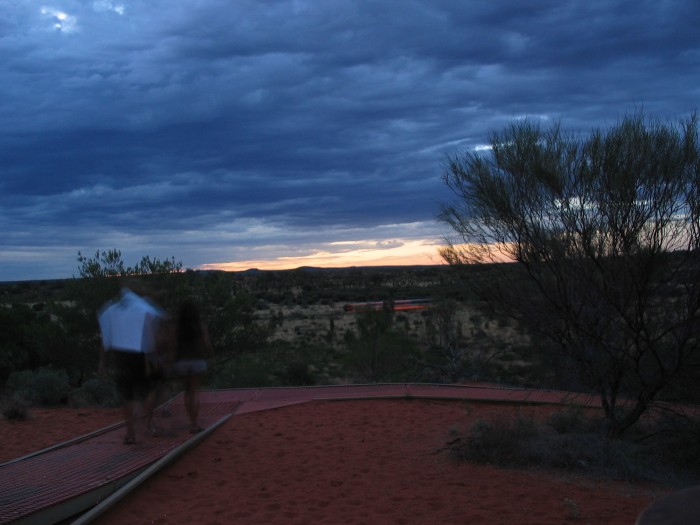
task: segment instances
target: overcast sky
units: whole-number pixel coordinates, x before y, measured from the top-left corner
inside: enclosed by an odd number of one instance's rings
[[[436,250],[447,230],[436,219],[440,204],[451,197],[441,180],[445,156],[482,145],[488,133],[524,117],[583,131],[606,126],[638,107],[658,118],[678,120],[698,108],[700,96],[700,2],[696,0],[611,1],[329,0],[0,0],[0,281],[77,276],[77,255],[118,247],[130,266],[145,256],[180,259],[186,268],[220,267],[229,269],[441,262]]]

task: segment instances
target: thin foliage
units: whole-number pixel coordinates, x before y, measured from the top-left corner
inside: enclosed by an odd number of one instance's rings
[[[675,126],[648,119],[641,113],[627,117],[608,130],[595,130],[588,136],[567,135],[558,124],[546,129],[525,120],[492,135],[490,154],[472,152],[450,158],[443,179],[456,195],[455,202],[443,205],[441,218],[456,234],[442,251],[443,259],[456,268],[475,262],[511,261],[518,263],[518,271],[503,272],[499,281],[468,284],[492,306],[517,320],[523,326],[553,342],[552,365],[578,371],[578,383],[598,395],[608,421],[608,436],[618,437],[635,424],[655,399],[683,391],[682,379],[697,378],[700,316],[700,149],[695,115]]]

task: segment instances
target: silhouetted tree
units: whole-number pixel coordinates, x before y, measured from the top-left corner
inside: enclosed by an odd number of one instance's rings
[[[348,352],[347,359],[351,369],[355,371],[364,381],[372,382],[404,380],[406,375],[411,373],[411,367],[415,364],[417,355],[416,346],[406,335],[395,328],[393,321],[393,315],[390,302],[385,302],[385,307],[381,310],[367,310],[357,314],[356,330],[346,332],[344,339]]]
[[[176,275],[182,275],[182,263],[173,258],[164,260],[145,256],[133,267],[127,266],[123,260],[121,251],[117,249],[111,249],[104,251],[97,251],[93,257],[87,257],[78,252],[78,268],[79,278],[72,280],[71,285],[74,304],[57,310],[63,325],[71,337],[70,355],[75,366],[82,366],[81,378],[86,378],[97,366],[99,354],[97,350],[100,344],[97,311],[107,301],[115,297],[121,287],[129,284],[125,279],[143,281],[150,290],[159,294],[159,301],[162,306],[168,306],[164,302],[176,302],[178,294],[184,295],[169,278]]]
[[[599,395],[607,420],[609,437],[619,437],[640,418],[655,398],[683,388],[680,378],[698,376],[688,369],[698,366],[700,314],[700,152],[695,115],[675,125],[650,120],[640,113],[626,117],[608,130],[595,130],[588,136],[567,135],[558,124],[546,129],[523,120],[490,137],[490,149],[450,158],[443,179],[457,197],[455,202],[443,205],[441,217],[457,234],[442,251],[443,258],[454,267],[474,262],[516,261],[518,266],[506,265],[498,280],[474,284],[477,291],[497,307],[554,342],[558,353],[551,362],[565,363],[578,372],[581,382]]]

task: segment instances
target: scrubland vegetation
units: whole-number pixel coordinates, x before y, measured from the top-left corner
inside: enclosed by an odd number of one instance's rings
[[[406,268],[306,269],[270,272],[256,271],[237,273],[191,271],[139,277],[166,309],[172,310],[181,298],[193,295],[202,307],[216,353],[208,383],[214,387],[303,385],[395,381],[420,381],[441,382],[477,380],[535,385],[540,380],[531,364],[527,336],[507,319],[490,319],[458,291],[448,266]],[[93,391],[100,347],[96,313],[100,305],[116,295],[124,279],[91,276],[59,281],[9,283],[0,284],[0,323],[5,336],[0,347],[0,377],[5,387],[14,390],[29,379],[28,374],[53,371],[65,379],[64,401],[87,384]],[[408,310],[386,310],[346,311],[347,304],[405,299],[428,299],[427,307]]]
[[[236,273],[187,271],[139,277],[166,309],[172,309],[183,296],[195,296],[202,306],[216,352],[206,384],[211,388],[287,386],[380,382],[483,382],[517,386],[571,389],[571,371],[566,361],[551,361],[551,353],[542,351],[541,341],[510,319],[489,314],[488,303],[467,294],[459,282],[465,278],[446,266],[396,268],[306,269],[273,272],[253,271]],[[0,284],[0,331],[5,335],[0,343],[0,377],[3,387],[2,414],[8,419],[26,418],[32,405],[115,406],[119,401],[109,380],[96,375],[100,346],[96,309],[117,293],[124,279],[91,276],[65,280]],[[602,419],[570,409],[541,424],[525,418],[514,421],[482,421],[454,443],[453,452],[458,457],[498,464],[581,469],[628,479],[687,480],[679,473],[700,468],[684,451],[700,428],[689,420],[663,417],[663,425],[641,427],[624,444],[612,445],[604,437]],[[400,299],[430,299],[428,308],[399,311],[388,310],[346,311],[347,304],[383,301],[387,304]],[[503,267],[483,265],[471,268],[471,277],[483,283],[500,276]],[[651,442],[664,451],[666,463],[679,471],[675,478],[656,456],[647,454]]]

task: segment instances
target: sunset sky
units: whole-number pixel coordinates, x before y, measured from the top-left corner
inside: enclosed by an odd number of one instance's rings
[[[197,0],[1,0],[0,11],[0,281],[72,277],[77,274],[77,254],[118,248],[129,266],[146,256],[179,259],[186,268],[248,269],[441,263],[437,249],[450,232],[436,220],[440,203],[452,198],[441,179],[446,156],[483,146],[487,134],[523,117],[585,133],[641,108],[652,116],[676,121],[698,108],[700,96],[700,1],[626,1],[508,0],[491,2],[463,0]]]

